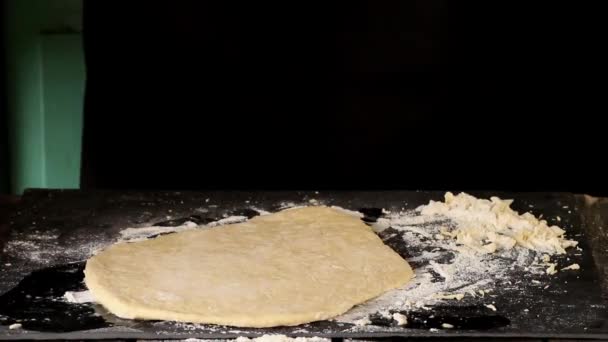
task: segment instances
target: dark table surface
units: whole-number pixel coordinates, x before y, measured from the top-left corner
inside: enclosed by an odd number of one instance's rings
[[[411,209],[432,199],[441,199],[442,193],[434,192],[385,191],[381,192],[329,192],[318,194],[306,192],[140,192],[29,190],[18,203],[12,198],[10,203],[12,213],[8,219],[10,230],[0,225],[0,275],[0,295],[13,288],[32,271],[85,260],[91,247],[112,243],[121,229],[128,227],[139,227],[161,222],[170,224],[193,215],[203,206],[208,209],[207,214],[219,217],[242,209],[246,203],[270,211],[276,210],[281,202],[305,203],[311,198],[317,198],[323,203],[333,204],[352,209],[368,207],[389,209],[404,206]],[[608,338],[608,319],[605,296],[607,292],[608,243],[608,198],[597,198],[584,195],[535,193],[497,194],[502,197],[513,198],[522,205],[534,204],[539,213],[552,214],[566,203],[572,208],[571,216],[564,218],[573,224],[574,232],[580,231],[583,250],[581,281],[571,280],[567,288],[571,295],[551,298],[529,296],[530,304],[546,314],[545,318],[522,319],[513,313],[511,326],[485,331],[444,330],[437,333],[412,329],[378,331],[371,334],[349,334],[330,323],[320,323],[309,327],[312,335],[340,338],[384,338],[388,337],[433,338],[449,337],[462,338],[549,339],[553,338],[588,339]],[[290,328],[262,329],[240,329],[242,333],[230,333],[230,327],[207,329],[191,329],[181,326],[114,320],[114,326],[96,330],[52,331],[35,331],[11,330],[0,324],[0,339],[89,339],[112,338],[138,339],[191,338],[232,338],[239,335],[259,336],[264,333],[280,333],[295,335]],[[6,253],[4,246],[28,232],[44,233],[48,228],[60,232],[52,241],[35,241],[41,248],[35,258],[24,260]],[[509,308],[509,297],[501,306]],[[490,193],[473,193],[486,198]],[[504,294],[516,297],[521,294]]]
[[[9,225],[10,219],[17,207],[21,196],[4,195],[0,194],[0,251],[3,250],[4,245],[8,239],[10,226]]]

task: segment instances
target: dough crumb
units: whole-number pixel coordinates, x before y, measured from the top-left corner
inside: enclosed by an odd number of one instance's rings
[[[463,293],[459,293],[457,294],[435,294],[433,297],[437,299],[446,299],[448,300],[455,299],[459,301],[463,299],[465,295]]]
[[[80,292],[72,291],[66,291],[63,297],[67,302],[72,303],[84,303],[95,302],[95,301],[90,291],[78,291]]]
[[[576,263],[561,269],[561,271],[568,270],[579,270],[580,268],[580,266]]]
[[[480,199],[465,193],[461,193],[457,195],[447,192],[444,197],[444,202],[432,201],[416,209],[424,216],[443,216],[453,220],[457,223],[457,229],[441,233],[457,240],[455,241],[480,254],[494,253],[501,250],[510,250],[516,245],[532,250],[549,254],[566,254],[566,248],[577,246],[578,241],[564,239],[564,231],[561,227],[548,225],[547,221],[539,219],[529,212],[521,214],[511,209],[512,200],[504,200],[494,196],[489,199]]]
[[[402,326],[407,324],[408,323],[407,318],[408,317],[400,313],[395,313],[392,315],[393,319],[397,322],[397,325]]]
[[[379,311],[379,313],[383,318],[390,319],[392,318],[392,316],[388,310],[381,310],[383,311]]]
[[[9,329],[11,330],[20,329],[22,328],[22,324],[18,323],[14,323],[14,324],[9,325]]]
[[[235,342],[247,342],[251,341],[258,342],[328,342],[331,340],[327,338],[315,337],[299,337],[293,338],[285,335],[279,334],[267,334],[260,337],[253,338],[243,337],[238,337]]]
[[[493,311],[497,311],[497,308],[492,304],[487,304],[484,306],[492,310]]]
[[[370,318],[366,316],[366,317],[359,319],[355,321],[354,322],[355,325],[359,326],[363,326],[371,324]]]
[[[546,273],[550,275],[553,275],[557,273],[556,266],[558,265],[554,263],[550,263],[548,268],[546,269]]]
[[[449,329],[451,329],[455,327],[451,324],[447,323],[442,323],[442,328]]]

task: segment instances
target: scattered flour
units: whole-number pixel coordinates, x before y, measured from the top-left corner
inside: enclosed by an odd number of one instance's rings
[[[182,225],[165,227],[166,226],[154,226],[135,228],[127,228],[120,231],[120,238],[118,242],[133,242],[145,240],[158,235],[197,229],[202,229],[224,225],[243,222],[247,220],[246,216],[236,215],[238,216],[228,216],[213,222],[211,222],[206,225],[197,225],[196,223],[188,221]],[[261,213],[259,210],[253,209]]]
[[[257,211],[260,215],[261,216],[267,215],[271,214],[271,212],[261,209],[255,207],[251,207],[251,209]]]
[[[222,225],[240,223],[246,221],[248,218],[245,216],[228,216],[230,217],[223,218],[217,221],[212,222],[208,224],[207,223],[207,227],[213,227]]]
[[[313,337],[300,337],[292,338],[285,335],[274,334],[272,335],[263,335],[263,336],[251,339],[246,337],[238,337],[235,342],[247,342],[251,341],[256,342],[328,342],[332,340],[327,338]]]
[[[365,317],[358,319],[352,322],[357,326],[363,326],[368,325],[372,323],[368,316],[365,316]]]
[[[337,206],[331,206],[331,208],[347,214],[360,218],[363,218],[364,216],[363,214],[357,211],[355,211],[347,209]]]
[[[124,242],[132,242],[144,240],[152,236],[176,232],[198,228],[198,226],[196,223],[188,221],[183,224],[184,225],[170,227],[158,226],[154,226],[135,228],[127,228],[120,231],[120,240]]]
[[[298,205],[294,202],[288,201],[290,202],[288,202],[285,201],[280,203],[278,208],[279,210],[292,209],[302,207],[302,205]]]
[[[77,292],[73,291],[66,291],[63,297],[67,302],[72,303],[84,303],[95,302],[95,300],[90,291],[86,290],[88,291],[81,291]]]
[[[509,207],[512,201],[503,201],[495,197],[490,200],[479,199],[466,194],[454,195],[446,193],[446,203],[433,201],[412,211],[391,212],[385,215],[390,230],[383,229],[379,234],[387,244],[400,236],[410,255],[408,262],[412,263],[416,277],[406,286],[389,292],[353,308],[346,313],[334,319],[339,322],[350,323],[358,322],[373,314],[385,311],[400,312],[428,308],[443,301],[460,301],[469,298],[477,302],[500,283],[510,283],[511,289],[523,289],[526,284],[510,282],[512,272],[545,275],[550,255],[563,253],[565,248],[576,246],[577,242],[565,239],[563,230],[555,226],[547,226],[546,221],[537,219],[530,214],[519,215]],[[542,259],[546,263],[537,263],[540,253],[544,253]],[[495,305],[489,304],[488,308],[495,309]]]
[[[49,229],[47,230],[41,230],[18,232],[14,232],[15,236],[6,244],[4,251],[7,256],[25,260],[32,265],[39,265],[38,267],[52,264],[55,260],[83,260],[89,257],[104,246],[105,242],[87,238],[86,243],[73,237],[74,243],[66,244],[59,248],[59,242],[60,232],[56,229]]]
[[[250,342],[248,341],[257,342],[329,342],[332,340],[328,338],[315,337],[291,337],[281,334],[265,334],[258,337],[251,338],[243,336],[240,336],[235,339],[206,339],[190,338],[180,341],[191,342]],[[225,326],[222,330],[217,331],[221,333],[228,332],[234,334],[244,334],[245,332],[237,330],[225,330]],[[308,333],[308,331],[300,331],[303,333]]]

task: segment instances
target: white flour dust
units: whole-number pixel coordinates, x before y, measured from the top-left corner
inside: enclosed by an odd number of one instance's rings
[[[277,334],[271,335],[265,335],[256,338],[238,337],[235,342],[295,342],[329,342],[330,340],[329,338],[311,337],[300,337],[292,338],[285,335]]]
[[[209,223],[205,225],[197,225],[196,223],[188,221],[181,225],[168,227],[162,226],[154,226],[135,228],[127,228],[120,231],[120,238],[118,242],[134,242],[143,240],[160,235],[188,230],[198,229],[202,229],[243,222],[247,220],[246,216],[237,215],[233,216],[227,216],[215,221]],[[261,215],[269,215],[267,211],[251,207],[250,209],[257,211]]]
[[[239,337],[235,339],[207,339],[189,338],[181,341],[186,342],[329,342],[332,340],[328,338],[314,337],[297,337],[293,338],[285,335],[279,334],[266,334],[259,337],[252,338],[244,337]]]
[[[490,310],[501,310],[490,303],[497,284],[507,284],[508,288],[523,291],[526,286],[546,286],[555,270],[555,263],[551,263],[549,254],[561,254],[564,248],[576,246],[576,241],[566,240],[562,228],[548,226],[545,221],[536,219],[530,214],[520,215],[508,208],[511,202],[495,198],[490,202],[464,194],[455,197],[467,199],[468,203],[462,206],[449,207],[440,202],[432,202],[415,210],[389,214],[378,220],[380,235],[388,245],[403,243],[410,254],[408,260],[414,268],[416,277],[403,288],[390,291],[376,298],[355,307],[344,314],[335,318],[336,321],[355,324],[355,330],[372,315],[377,313],[430,309],[441,301],[452,301],[452,306],[462,300],[484,305]],[[488,232],[498,232],[515,240],[512,245],[499,245],[495,236],[488,237]],[[544,281],[526,281],[527,277],[520,277],[512,282],[513,272],[544,277]],[[463,240],[459,234],[449,234],[452,232],[478,233],[479,240]],[[497,204],[501,210],[492,211],[490,204]],[[445,198],[455,198],[449,192]],[[575,265],[563,269],[577,269]],[[489,249],[482,249],[492,243]],[[499,222],[493,227],[492,222]],[[553,271],[547,272],[548,267]]]
[[[84,242],[73,237],[69,239],[71,243],[64,243],[59,247],[60,230],[55,229],[40,230],[21,232],[16,232],[14,237],[9,241],[5,247],[5,253],[9,257],[26,260],[30,263],[38,265],[48,265],[57,260],[84,260],[94,254],[94,252],[104,247],[108,243],[101,242],[96,239],[88,239]],[[7,267],[12,265],[8,264]]]
[[[91,292],[87,290],[88,291],[66,291],[63,297],[67,302],[72,303],[84,303],[95,302],[95,299],[93,297]]]

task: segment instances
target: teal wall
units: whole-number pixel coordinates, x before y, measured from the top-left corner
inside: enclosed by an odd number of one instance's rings
[[[18,194],[29,187],[56,188],[77,188],[79,184],[80,152],[81,148],[82,114],[85,73],[81,37],[81,0],[6,0],[4,13],[7,73],[7,97],[9,116],[8,132],[9,136],[9,162],[11,191]]]
[[[81,142],[82,138],[84,83],[84,67],[80,34],[49,35],[43,36],[42,46],[43,56],[42,64],[44,116],[44,134],[45,186],[55,188],[79,188]]]

